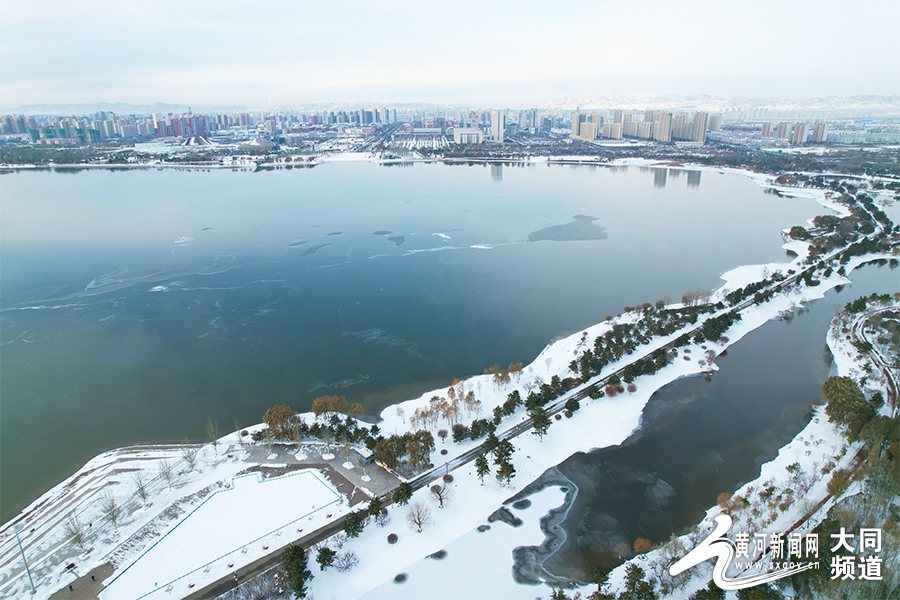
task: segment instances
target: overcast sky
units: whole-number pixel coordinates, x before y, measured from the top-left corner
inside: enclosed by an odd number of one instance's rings
[[[480,105],[538,102],[564,96],[604,93],[695,93],[725,96],[802,96],[900,93],[900,4],[897,0],[609,1],[434,2],[382,0],[276,0],[254,1],[226,0],[0,0],[0,108],[7,110],[26,104],[115,102],[208,105],[278,106],[314,102],[390,102],[417,101]]]

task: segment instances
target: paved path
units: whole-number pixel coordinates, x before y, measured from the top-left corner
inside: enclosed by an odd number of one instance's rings
[[[97,567],[85,575],[78,578],[71,582],[72,591],[68,587],[64,587],[51,596],[49,600],[66,600],[70,599],[87,600],[96,600],[101,589],[102,589],[101,582],[113,574],[113,568],[108,562]]]

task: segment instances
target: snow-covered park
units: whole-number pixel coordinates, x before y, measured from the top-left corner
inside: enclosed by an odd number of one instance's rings
[[[218,579],[238,566],[266,555],[304,531],[313,532],[347,513],[348,508],[339,492],[314,469],[306,469],[263,481],[258,473],[235,477],[230,488],[212,493],[187,516],[141,555],[117,571],[101,594],[102,600],[181,597]]]

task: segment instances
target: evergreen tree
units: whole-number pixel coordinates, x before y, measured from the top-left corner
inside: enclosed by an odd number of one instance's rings
[[[413,491],[411,485],[403,481],[398,487],[394,489],[392,496],[393,502],[399,505],[406,505],[412,496]]]
[[[650,582],[645,579],[645,571],[640,567],[630,563],[626,568],[625,591],[619,594],[619,600],[657,600],[659,596],[654,589],[655,583]]]
[[[514,451],[514,448],[512,444],[509,440],[500,441],[494,451],[494,461],[496,465],[506,462],[510,460]]]
[[[482,445],[483,450],[487,453],[493,453],[496,449],[500,442],[493,431],[490,431]]]
[[[283,566],[288,578],[292,591],[297,599],[305,598],[307,593],[307,585],[314,576],[307,566],[307,554],[306,550],[299,546],[291,544],[286,548],[283,557]]]
[[[326,546],[321,546],[318,551],[316,560],[319,565],[321,570],[324,571],[333,564],[336,555],[335,551]]]
[[[359,537],[363,529],[362,518],[356,513],[349,513],[345,519],[344,526],[344,531],[348,537],[353,538]]]
[[[713,581],[710,581],[707,587],[699,590],[692,595],[689,600],[725,600],[725,591],[717,586]]]
[[[507,486],[511,481],[512,477],[514,477],[516,472],[515,468],[509,461],[504,461],[500,463],[497,473],[498,481],[506,480]]]
[[[542,440],[543,437],[547,432],[551,423],[550,417],[547,411],[542,407],[538,406],[533,408],[530,412],[530,416],[532,420],[533,428],[533,434],[538,436]]]
[[[375,518],[384,510],[384,506],[382,501],[379,496],[375,495],[370,501],[368,505],[368,512],[371,517]]]
[[[484,476],[488,474],[490,470],[487,459],[485,454],[479,454],[475,461],[476,473],[480,479],[483,486]]]

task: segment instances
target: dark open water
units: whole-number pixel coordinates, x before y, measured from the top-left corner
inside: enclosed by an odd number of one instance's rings
[[[22,172],[0,177],[0,521],[4,521],[101,451],[128,443],[201,440],[206,419],[215,418],[224,434],[236,419],[243,425],[259,422],[265,409],[280,402],[302,411],[318,396],[337,392],[371,411],[497,363],[530,362],[553,337],[597,322],[629,305],[721,285],[717,275],[738,265],[786,259],[778,232],[823,211],[813,201],[770,196],[745,177],[654,169],[557,166],[501,167],[426,165],[403,168],[343,163],[302,170],[262,172],[120,171]],[[568,223],[580,213],[597,219],[587,222],[606,229],[606,239],[526,242],[530,233]]]

